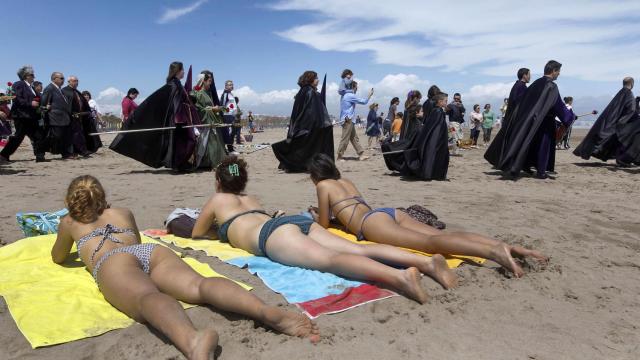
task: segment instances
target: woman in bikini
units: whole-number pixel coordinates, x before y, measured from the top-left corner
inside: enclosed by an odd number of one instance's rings
[[[521,257],[530,256],[541,261],[547,261],[546,257],[539,252],[518,246],[511,246],[499,241],[476,234],[464,232],[453,232],[447,233],[416,221],[404,212],[391,208],[372,208],[367,204],[354,184],[347,179],[342,178],[332,159],[321,154],[317,154],[310,160],[309,167],[310,176],[315,185],[318,199],[318,210],[311,208],[311,212],[317,222],[324,227],[328,227],[332,214],[349,231],[356,235],[359,240],[365,239],[374,242],[412,249],[430,253],[475,256],[492,260],[514,273],[516,277],[524,276],[524,272],[512,256]]]
[[[259,321],[290,336],[309,337],[314,343],[319,340],[318,328],[303,315],[283,310],[278,307],[265,305],[261,300],[232,281],[224,278],[205,278],[196,272],[171,250],[166,247],[150,243],[143,244],[133,215],[128,209],[110,208],[106,201],[104,189],[95,177],[84,175],[73,180],[68,189],[65,201],[69,214],[61,219],[57,238],[51,253],[54,263],[64,264],[75,240],[77,244],[78,254],[92,274],[106,300],[119,310],[139,322],[147,322],[168,337],[188,359],[208,359],[210,353],[214,351],[218,342],[218,335],[214,329],[197,330],[178,301],[194,304],[208,304],[221,310],[241,314]]]
[[[437,255],[431,258],[418,255],[386,245],[359,245],[331,233],[309,218],[299,215],[272,218],[268,215],[255,197],[243,194],[248,178],[246,161],[233,157],[224,158],[216,170],[216,192],[204,205],[192,232],[192,238],[204,238],[215,220],[220,224],[218,234],[220,240],[259,256],[265,256],[276,262],[287,265],[327,272],[362,281],[377,283],[390,288],[420,303],[427,301],[427,295],[420,283],[421,272],[432,277],[444,287],[449,288],[457,284],[456,274],[448,268],[444,257]],[[385,264],[393,264],[407,269],[397,269]]]

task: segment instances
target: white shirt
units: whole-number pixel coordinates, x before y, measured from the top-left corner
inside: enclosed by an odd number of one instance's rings
[[[224,115],[232,116],[235,116],[237,109],[237,105],[235,101],[235,97],[232,92],[227,93],[223,92],[221,100],[222,104],[228,111],[227,113],[225,110]]]

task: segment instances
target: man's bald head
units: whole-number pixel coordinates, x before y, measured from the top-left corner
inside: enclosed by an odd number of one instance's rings
[[[634,79],[631,77],[625,77],[623,80],[623,87],[628,87],[626,88],[632,89],[634,85]]]
[[[71,88],[76,89],[77,89],[78,85],[78,79],[76,76],[72,75],[68,77],[68,84]]]

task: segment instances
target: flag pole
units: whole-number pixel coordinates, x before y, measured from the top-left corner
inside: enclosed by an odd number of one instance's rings
[[[150,128],[144,129],[121,130],[102,132],[91,133],[87,135],[94,136],[104,135],[111,134],[121,134],[132,133],[147,132],[169,130],[174,130],[180,128],[214,128],[231,127],[233,124],[200,124],[198,125],[191,125],[179,127],[174,126],[170,127]]]

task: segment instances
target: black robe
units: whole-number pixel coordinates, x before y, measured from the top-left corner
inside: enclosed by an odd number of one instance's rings
[[[448,127],[446,121],[446,115],[443,109],[439,108],[435,108],[429,115],[424,124],[418,131],[406,139],[395,142],[389,142],[382,144],[382,148],[383,152],[387,152],[398,151],[398,153],[384,155],[384,159],[388,169],[393,171],[397,171],[406,176],[414,177],[423,180],[445,180],[447,174],[449,162],[448,135]]]
[[[636,113],[620,131],[618,136],[623,148],[623,152],[620,157],[624,161],[634,163],[640,166],[640,103],[636,100]]]
[[[145,99],[130,115],[122,130],[145,129],[178,126],[179,128],[174,130],[167,130],[118,134],[111,144],[110,149],[154,168],[166,167],[178,170],[187,170],[193,166],[190,161],[193,155],[195,147],[195,136],[193,128],[181,128],[179,124],[200,123],[197,113],[194,117],[187,94],[179,80],[173,79]]]
[[[538,166],[536,159],[541,152],[548,153],[548,161],[543,165],[545,169],[538,169],[539,174],[545,171],[553,171],[555,163],[555,135],[556,125],[555,116],[559,117],[563,123],[570,125],[575,118],[572,112],[568,112],[562,101],[556,84],[550,78],[543,76],[537,80],[530,86],[511,116],[508,126],[505,130],[504,137],[500,144],[495,144],[494,155],[488,150],[484,157],[497,168],[508,173],[513,176],[517,176],[522,169]],[[558,106],[562,107],[563,114],[558,110]]]
[[[501,154],[505,141],[505,135],[509,130],[509,125],[517,106],[526,93],[527,87],[525,83],[519,80],[518,79],[514,85],[513,85],[509,95],[507,109],[503,118],[501,126],[499,130],[484,155],[485,159],[495,166],[495,164],[499,162],[499,158]]]
[[[418,132],[421,125],[423,121],[417,115],[422,105],[416,102],[408,105],[405,109],[403,116],[403,121],[399,139],[401,140],[410,138]]]
[[[625,136],[625,133],[620,134],[625,125],[635,116],[635,100],[632,91],[627,88],[622,88],[616,95],[602,112],[589,131],[587,135],[574,151],[574,155],[579,156],[584,159],[588,159],[592,156],[604,161],[617,157],[616,156],[621,143],[617,140],[619,135]]]
[[[310,85],[302,86],[295,97],[286,139],[271,145],[276,158],[280,161],[279,168],[289,172],[306,172],[308,162],[314,154],[323,153],[334,159],[333,125],[321,95]]]

